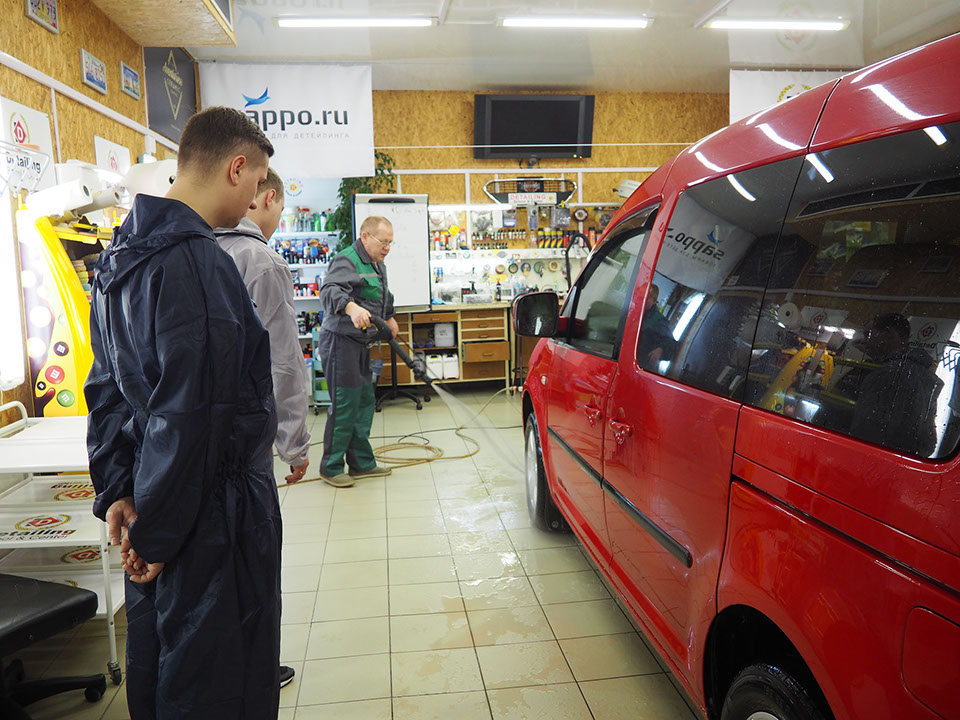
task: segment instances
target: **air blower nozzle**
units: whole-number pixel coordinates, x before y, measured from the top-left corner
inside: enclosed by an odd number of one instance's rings
[[[370,318],[372,325],[365,330],[368,345],[372,345],[378,342],[387,342],[396,354],[412,371],[416,379],[428,385],[432,385],[434,378],[428,376],[425,364],[419,359],[411,358],[393,336],[391,329],[383,319],[371,313]]]

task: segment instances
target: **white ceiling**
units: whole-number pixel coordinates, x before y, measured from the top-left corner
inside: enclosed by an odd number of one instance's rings
[[[564,0],[511,2],[507,0],[233,0],[238,47],[189,48],[197,59],[254,62],[327,62],[372,64],[374,90],[543,90],[661,92],[727,92],[729,68],[771,67],[853,69],[960,30],[960,0],[733,0],[725,4],[715,0]],[[833,17],[842,16],[851,22],[846,30],[836,33],[802,33],[727,31],[693,27],[695,22],[722,4],[719,15]],[[503,28],[497,21],[506,15],[647,16],[654,20],[645,30],[554,30]],[[438,25],[426,28],[392,29],[280,29],[275,22],[279,15],[335,17],[397,17],[424,16],[438,18]]]

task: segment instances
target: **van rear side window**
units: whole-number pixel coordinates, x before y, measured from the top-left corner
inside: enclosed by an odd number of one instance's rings
[[[774,268],[790,261],[800,246],[808,259],[792,283],[772,277],[766,292],[751,359],[746,400],[755,406],[922,458],[943,458],[954,453],[960,433],[960,393],[957,370],[960,360],[960,123],[853,144],[807,157],[774,258]]]
[[[762,293],[767,280],[776,243],[803,160],[795,158],[723,177],[687,189],[679,197],[661,246],[643,318],[637,352],[638,365],[647,370],[729,398],[742,398]],[[784,268],[788,274],[796,262]]]

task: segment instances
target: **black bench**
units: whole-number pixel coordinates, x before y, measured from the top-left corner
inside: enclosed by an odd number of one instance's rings
[[[39,641],[72,628],[97,614],[98,600],[95,593],[61,584],[4,574],[0,574],[0,716],[5,720],[29,720],[30,716],[24,711],[23,707],[53,695],[73,690],[84,690],[86,699],[91,702],[99,700],[106,690],[106,679],[104,674],[26,681],[22,663],[18,659],[4,665],[3,659]]]

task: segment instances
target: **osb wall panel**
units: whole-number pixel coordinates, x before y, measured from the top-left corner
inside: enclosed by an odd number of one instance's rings
[[[173,159],[177,159],[177,153],[174,151],[158,143],[157,146],[157,150],[155,154],[158,160]]]
[[[136,158],[145,152],[144,136],[139,133],[108,118],[93,110],[58,94],[57,101],[62,155],[64,159],[77,159],[94,164],[96,161],[94,139],[95,135],[127,147],[131,154],[131,162],[136,162]]]
[[[61,30],[59,34],[53,34],[25,16],[23,0],[0,0],[0,30],[3,34],[0,48],[22,61],[101,103],[142,124],[147,124],[144,100],[136,100],[121,91],[120,64],[121,60],[140,73],[142,86],[144,82],[141,47],[126,35],[89,0],[61,0],[59,7],[61,18]],[[105,63],[107,74],[108,94],[104,95],[82,83],[80,48],[85,49]],[[67,125],[70,120],[61,118],[62,125]]]
[[[0,94],[4,97],[51,116],[51,131],[53,133],[50,89],[47,88],[4,66],[0,65]]]
[[[728,96],[723,94],[618,93],[596,93],[593,139],[599,145],[594,147],[591,158],[580,160],[562,159],[542,160],[538,167],[543,170],[574,165],[582,167],[658,166],[684,147],[728,123]],[[441,146],[470,146],[473,142],[474,93],[442,91],[374,91],[373,96],[375,144],[393,156],[399,169],[466,168],[476,169],[512,167],[517,160],[474,160],[472,147],[436,147]],[[667,146],[638,146],[625,143],[681,143]],[[392,149],[402,147],[417,146],[411,149]]]
[[[429,195],[429,199],[432,204],[444,204],[463,203],[465,194],[464,180],[462,175],[403,175],[401,179],[401,187],[404,194],[419,194],[425,193]]]
[[[491,202],[490,199],[483,190],[484,184],[497,178],[494,174],[478,174],[470,175],[471,181],[471,203],[480,203]]]

